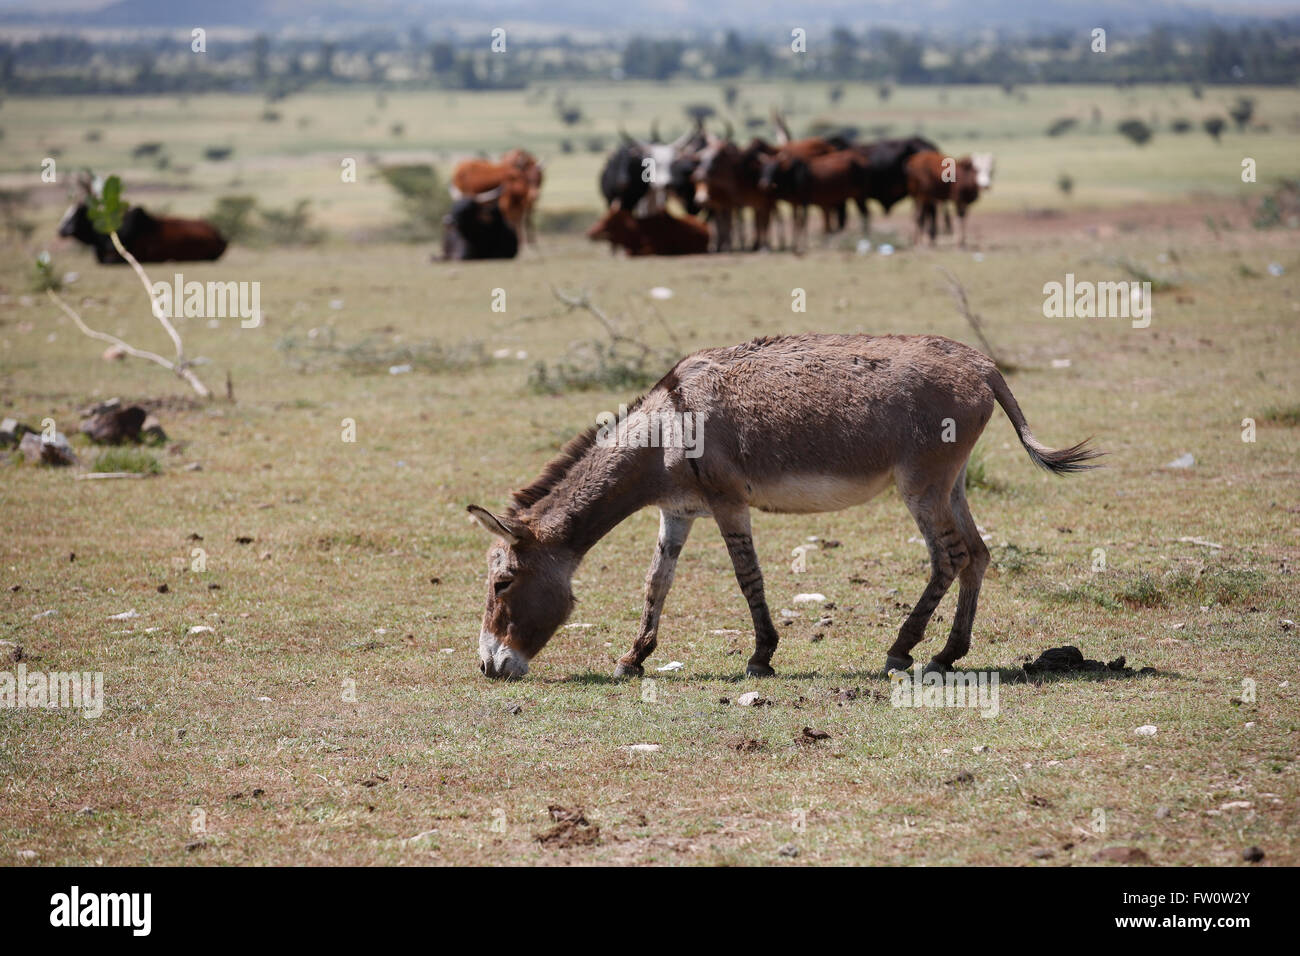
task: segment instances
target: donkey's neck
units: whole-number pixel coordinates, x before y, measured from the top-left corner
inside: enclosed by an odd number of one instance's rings
[[[551,491],[522,513],[541,539],[566,544],[580,558],[603,537],[629,516],[657,499],[663,471],[662,450],[654,448],[612,447],[593,445],[568,470]]]

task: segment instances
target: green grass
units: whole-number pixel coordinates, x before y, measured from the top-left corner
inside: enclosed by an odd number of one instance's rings
[[[0,264],[0,410],[35,426],[50,416],[65,434],[92,400],[168,398],[156,411],[170,438],[163,474],[148,481],[74,481],[66,470],[0,465],[0,638],[23,645],[29,669],[104,671],[106,709],[97,721],[59,710],[0,710],[0,847],[36,850],[39,863],[780,863],[1025,864],[1086,862],[1103,845],[1139,845],[1159,864],[1238,864],[1244,846],[1264,847],[1267,864],[1296,864],[1298,673],[1294,621],[1300,432],[1274,426],[1243,443],[1240,420],[1295,405],[1297,255],[1291,232],[1245,228],[1249,210],[1215,207],[1235,228],[1208,230],[1200,198],[1179,205],[1185,228],[1164,228],[1117,206],[1096,234],[1023,216],[977,247],[862,257],[817,245],[810,254],[625,261],[578,237],[543,235],[541,253],[507,263],[429,264],[427,246],[335,240],[316,248],[233,249],[218,263],[186,264],[184,278],[261,281],[265,327],[182,319],[187,350],[218,394],[230,372],[235,401],[192,402],[183,383],[144,361],[111,362],[41,297],[23,298],[31,251],[9,246]],[[956,274],[1014,372],[1008,381],[1040,440],[1056,448],[1094,435],[1105,467],[1063,480],[1034,469],[1000,411],[986,427],[969,501],[1001,568],[986,578],[967,666],[1001,671],[1000,713],[891,708],[882,657],[924,584],[929,562],[896,492],[848,512],[753,517],[773,612],[816,590],[836,605],[785,624],[771,681],[742,678],[752,639],[747,611],[717,531],[702,520],[684,550],[649,670],[656,692],[607,676],[634,637],[658,519],[638,513],[595,546],[577,575],[575,613],[518,684],[488,683],[476,670],[488,540],[463,512],[468,503],[500,508],[574,434],[636,395],[630,385],[538,394],[529,373],[603,333],[590,314],[557,308],[550,286],[581,289],[667,354],[798,329],[972,336],[933,268],[942,262]],[[1041,203],[1177,199],[1205,186],[1232,197],[1240,150],[1181,137],[1182,154],[1073,133],[1047,141],[1043,118],[1127,94],[1053,88],[1007,110],[994,91],[950,91],[948,133],[981,127],[1007,139],[995,194],[1004,214]],[[339,186],[333,153],[379,148],[389,122],[347,130],[369,101],[339,102],[337,118],[306,97],[286,103],[259,160],[240,136],[228,168],[199,167],[175,208],[196,211],[233,176],[281,207],[300,189],[335,228],[391,225],[399,215],[382,184]],[[254,120],[260,100],[193,99],[197,131],[171,100],[5,101],[6,142],[21,155],[105,111],[105,157],[146,139],[167,140],[181,164]],[[1157,267],[1159,254],[1175,255],[1179,289],[1156,294],[1153,324],[1043,318],[1042,285],[1071,271],[1110,279],[1117,256]],[[81,274],[66,293],[91,325],[157,351],[168,347],[130,271],[96,267],[82,251],[58,247],[58,266]],[[464,97],[443,117],[438,96],[390,98],[390,112],[419,106],[441,132],[474,113],[486,147],[551,135],[504,96]],[[1016,682],[1024,658],[1068,643],[1092,658],[1157,669],[1150,677]],[[599,845],[560,849],[539,844],[551,804],[581,808],[602,833]],[[547,203],[590,204],[592,159],[579,155],[548,168]],[[398,349],[453,350],[481,342],[473,360],[386,374]],[[938,111],[934,91],[900,91],[887,107],[851,90],[845,113]],[[1294,173],[1293,136],[1275,131],[1248,148]],[[643,116],[700,92],[670,86],[632,91]],[[583,110],[606,121],[626,89],[582,91]],[[939,608],[919,657],[937,650],[953,618],[955,591]],[[1260,104],[1282,131],[1295,93],[1274,90]],[[793,572],[791,551],[812,536],[841,544],[808,552],[805,572]],[[1051,195],[1064,162],[1079,180],[1074,201]],[[275,345],[287,339],[324,349],[299,363]],[[414,150],[443,142],[407,117]],[[772,708],[734,705],[747,689],[773,700]],[[808,313],[790,313],[794,287],[808,289]],[[292,113],[317,112],[300,143]],[[446,150],[475,146],[463,130],[446,136]],[[1238,705],[1246,678],[1256,683],[1256,701]],[[496,288],[507,290],[507,312],[491,311]],[[1107,832],[1091,830],[1095,809],[1106,810]],[[1195,468],[1163,467],[1191,451]],[[832,736],[803,743],[805,725]]]
[[[129,447],[116,447],[103,450],[95,457],[93,470],[97,472],[113,472],[152,475],[161,474],[163,469],[156,456],[145,449]]]

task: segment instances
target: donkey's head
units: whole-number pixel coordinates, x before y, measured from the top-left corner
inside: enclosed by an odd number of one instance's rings
[[[574,604],[571,582],[578,558],[567,548],[539,541],[526,524],[517,518],[495,515],[478,506],[469,506],[469,514],[483,527],[498,538],[488,550],[488,574],[486,606],[480,634],[480,671],[491,678],[519,678],[527,673],[530,660],[539,652],[568,617]]]

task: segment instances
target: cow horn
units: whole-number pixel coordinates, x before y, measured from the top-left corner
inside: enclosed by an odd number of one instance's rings
[[[788,128],[785,121],[774,107],[771,111],[772,121],[777,130],[776,138],[779,145],[783,146],[789,143],[791,139]]]
[[[724,140],[729,141],[733,140],[734,128],[730,120],[727,120],[725,124],[725,131]]]
[[[633,147],[639,147],[641,144],[636,140],[620,125],[618,128],[619,135],[626,146]]]
[[[695,137],[697,133],[702,131],[703,127],[702,121],[697,121],[696,126],[688,130],[671,143],[671,148],[676,152],[683,150]]]
[[[494,201],[499,197],[503,190],[503,185],[491,190],[474,195],[473,200],[479,204],[483,204]]]
[[[657,118],[652,120],[650,131],[650,143],[656,144],[660,144],[661,140],[658,122]]]

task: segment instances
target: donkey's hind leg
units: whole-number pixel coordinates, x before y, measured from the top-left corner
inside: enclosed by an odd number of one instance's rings
[[[946,670],[969,651],[971,635],[982,580],[990,560],[990,554],[980,535],[967,503],[965,491],[965,467],[954,484],[949,498],[958,531],[962,535],[970,556],[969,563],[959,572],[960,587],[956,611],[948,640],[940,652],[934,656],[927,669]]]
[[[678,557],[688,535],[694,519],[661,511],[661,520],[657,548],[645,581],[645,605],[638,636],[629,652],[619,659],[614,672],[614,676],[640,676],[643,672],[642,662],[652,653],[657,643],[657,634],[661,613],[673,578]]]
[[[712,509],[732,561],[738,583],[749,606],[755,630],[755,650],[746,667],[746,676],[772,676],[776,673],[769,664],[777,646],[779,638],[766,603],[762,576],[753,542],[748,508],[742,505],[733,507],[715,505]]]
[[[899,635],[887,654],[885,671],[906,669],[912,666],[911,649],[924,638],[925,628],[938,605],[956,577],[969,564],[970,556],[965,537],[958,529],[950,501],[951,482],[932,483],[932,476],[922,476],[918,484],[926,480],[923,490],[911,491],[900,482],[900,491],[924,538],[930,555],[931,575],[922,595],[900,629]]]

